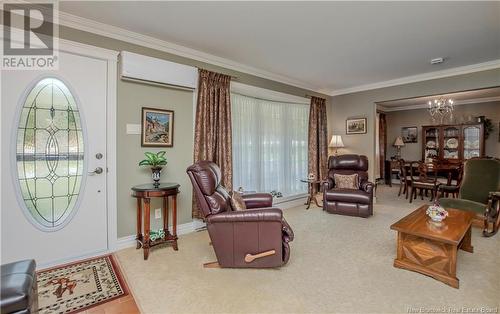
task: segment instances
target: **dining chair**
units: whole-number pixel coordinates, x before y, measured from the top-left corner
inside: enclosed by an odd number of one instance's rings
[[[416,199],[418,191],[419,189],[422,201],[424,196],[424,191],[431,191],[431,201],[436,197],[437,193],[437,188],[439,184],[437,180],[437,170],[433,163],[429,163],[419,162],[417,163],[412,163],[410,166],[410,198],[409,202],[412,203],[413,199]],[[418,168],[418,174],[414,171]]]
[[[462,162],[456,172],[457,176],[454,180],[453,178],[450,171],[450,175],[446,184],[440,184],[438,188],[438,189],[442,195],[440,196],[448,197],[451,195],[452,199],[458,197],[458,192],[459,194],[460,187],[462,180],[463,175],[463,171],[464,167]]]
[[[407,163],[404,159],[400,159],[399,162],[399,166],[398,164],[399,169],[400,189],[399,187],[398,197],[400,197],[402,192],[403,194],[404,192],[406,200],[408,197],[408,186],[411,179],[408,172],[409,172],[409,168],[408,167],[409,163]]]

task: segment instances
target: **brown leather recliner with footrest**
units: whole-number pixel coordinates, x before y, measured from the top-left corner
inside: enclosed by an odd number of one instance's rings
[[[242,196],[247,209],[239,211],[232,211],[229,194],[221,184],[221,170],[215,163],[208,161],[199,161],[188,168],[187,173],[192,182],[195,196],[206,221],[209,235],[217,257],[217,263],[209,263],[203,266],[208,267],[260,268],[277,267],[287,264],[290,254],[289,242],[293,240],[293,231],[283,217],[281,209],[272,207],[272,195],[265,193],[246,194]]]

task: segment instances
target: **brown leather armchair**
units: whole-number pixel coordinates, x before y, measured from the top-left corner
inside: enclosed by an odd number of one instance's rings
[[[293,241],[294,233],[284,218],[280,209],[272,207],[272,196],[266,193],[246,194],[242,196],[248,210],[233,211],[230,204],[230,196],[221,183],[221,170],[215,163],[208,161],[200,161],[188,167],[187,173],[192,182],[196,198],[205,218],[209,235],[217,257],[218,265],[214,263],[205,264],[206,267],[214,267],[257,268],[278,267],[287,263],[290,255],[289,242]]]
[[[368,160],[366,156],[361,155],[347,154],[348,155],[331,156],[328,161],[328,166],[329,170],[327,179],[323,183],[323,192],[324,202],[323,209],[331,213],[351,216],[366,217],[373,215],[373,192],[374,184],[368,181]],[[342,175],[358,174],[359,185],[359,189],[341,189],[335,187],[334,174],[344,174]]]

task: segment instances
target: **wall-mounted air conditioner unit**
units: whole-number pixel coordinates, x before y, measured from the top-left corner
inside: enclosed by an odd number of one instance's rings
[[[196,88],[198,75],[198,71],[196,67],[189,66],[151,57],[125,51],[120,52],[121,62],[121,75],[122,79],[137,80],[159,84],[163,84],[193,89]]]

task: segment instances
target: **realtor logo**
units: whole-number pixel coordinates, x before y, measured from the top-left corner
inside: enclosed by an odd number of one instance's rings
[[[58,56],[56,54],[57,37],[58,25],[54,15],[56,2],[50,3],[4,3],[2,8],[3,10],[3,41],[2,69],[20,69],[24,70],[31,69],[35,70],[46,69],[56,69]]]

